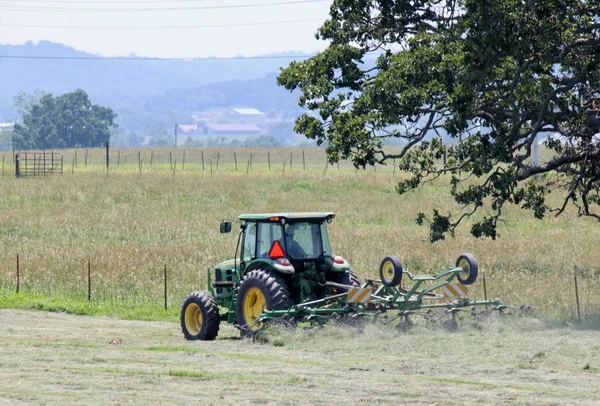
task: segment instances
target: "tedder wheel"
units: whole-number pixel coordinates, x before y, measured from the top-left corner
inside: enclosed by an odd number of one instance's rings
[[[457,277],[460,283],[464,285],[468,285],[473,284],[476,280],[478,276],[478,264],[474,256],[468,253],[464,253],[459,256],[456,262],[456,267],[460,267],[464,270],[458,273]]]
[[[382,261],[380,265],[380,278],[382,282],[385,286],[392,287],[397,286],[401,282],[403,270],[402,265],[400,259],[396,256],[386,256]]]
[[[251,335],[262,327],[262,323],[257,323],[256,321],[264,310],[287,310],[291,305],[290,296],[286,285],[282,278],[276,273],[263,270],[253,270],[246,275],[241,284],[237,295],[236,304],[236,312],[237,324],[241,327],[243,336],[247,336]]]
[[[208,293],[204,291],[196,291],[187,296],[183,304],[180,317],[182,330],[185,338],[189,340],[214,340],[218,334],[220,321],[218,308],[215,299]]]

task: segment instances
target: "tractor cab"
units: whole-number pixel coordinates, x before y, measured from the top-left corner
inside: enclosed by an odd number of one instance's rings
[[[240,216],[241,228],[239,240],[234,261],[240,264],[236,266],[240,280],[245,274],[254,269],[272,269],[281,273],[289,275],[315,270],[340,271],[349,267],[348,263],[341,257],[333,255],[329,239],[327,224],[331,223],[335,217],[335,213],[326,212],[322,213],[293,213],[249,214]],[[231,222],[221,222],[221,232],[227,232],[231,231]]]

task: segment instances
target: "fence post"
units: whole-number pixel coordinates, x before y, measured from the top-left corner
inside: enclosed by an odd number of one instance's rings
[[[236,173],[238,171],[237,160],[236,154],[234,151],[234,159],[235,169]]]
[[[20,254],[17,254],[16,261],[16,292],[18,295],[20,288]]]
[[[87,300],[90,301],[91,301],[91,260],[92,259],[88,258],[88,266],[87,270],[88,288]]]
[[[203,151],[201,151],[202,166],[202,170],[204,173],[205,169],[205,164]]]
[[[186,169],[185,168],[185,160],[186,152],[185,148],[183,152],[182,165],[182,170]]]
[[[109,161],[110,163],[109,156],[109,141],[106,141],[106,166],[107,172],[108,174],[109,166]]]
[[[303,150],[302,150],[303,166],[303,170],[306,171],[305,155],[305,151]]]
[[[218,172],[219,163],[220,153],[219,150],[217,154],[216,165],[216,169]]]
[[[290,171],[294,170],[293,169],[293,153],[291,150],[290,155]]]
[[[84,164],[85,167],[87,167],[88,159],[88,149],[86,149]]]
[[[150,167],[152,167],[153,161],[153,148],[151,151],[150,163]]]
[[[574,279],[575,291],[577,310],[577,316],[580,323],[581,321],[580,303],[578,289],[578,284],[577,275],[575,271],[574,274]]]
[[[487,301],[488,299],[487,293],[486,278],[484,274],[483,276],[483,280],[484,296],[484,300]],[[486,303],[485,307],[487,313],[488,310],[488,305]]]
[[[167,297],[167,266],[165,263],[164,268],[164,278],[163,276],[164,282],[164,307],[166,311],[168,306]]]

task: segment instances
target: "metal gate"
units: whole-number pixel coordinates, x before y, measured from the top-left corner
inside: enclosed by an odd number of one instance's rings
[[[19,153],[15,155],[15,172],[17,177],[38,176],[44,176],[63,173],[63,156],[59,153],[49,152],[28,152],[26,153]]]

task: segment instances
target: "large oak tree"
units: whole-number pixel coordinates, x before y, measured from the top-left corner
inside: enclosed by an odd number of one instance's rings
[[[18,149],[41,149],[81,147],[95,147],[102,146],[110,137],[112,129],[117,127],[113,120],[116,116],[112,109],[92,104],[85,91],[79,89],[73,92],[54,97],[50,94],[40,93],[37,97],[29,98],[20,94],[16,100],[23,117],[23,123],[14,125],[14,146]]]
[[[454,232],[459,223],[484,207],[488,210],[472,224],[472,235],[496,238],[496,226],[506,203],[532,210],[539,219],[551,210],[560,215],[569,204],[576,205],[579,215],[599,218],[600,142],[598,112],[600,84],[600,3],[596,0],[334,0],[330,10],[330,17],[318,31],[316,37],[330,42],[324,51],[305,61],[293,63],[279,74],[278,83],[290,90],[301,89],[299,104],[311,111],[297,118],[295,129],[309,138],[328,143],[328,160],[350,159],[358,166],[399,162],[401,168],[412,173],[411,179],[398,183],[397,192],[405,193],[440,175],[444,169],[451,177],[451,194],[466,210],[453,216],[437,210],[430,216],[419,214],[417,221],[429,221],[432,242]],[[541,138],[552,151],[552,158],[539,162],[531,159],[533,149]],[[398,138],[405,141],[405,148],[398,154],[386,153],[382,147],[385,138]],[[546,195],[554,188],[565,189],[565,197],[557,207],[550,207]],[[439,166],[443,151],[441,140],[446,134],[456,140],[448,150],[447,168]],[[375,63],[367,64],[369,54],[379,54]]]

